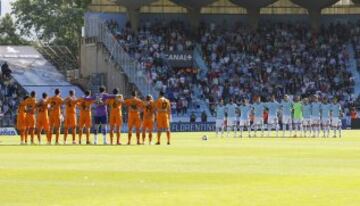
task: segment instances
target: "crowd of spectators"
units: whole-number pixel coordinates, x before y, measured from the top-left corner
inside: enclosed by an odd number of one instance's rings
[[[165,57],[168,52],[173,52],[192,51],[194,48],[194,44],[187,34],[187,29],[183,22],[173,21],[167,23],[159,22],[152,23],[148,22],[140,26],[140,27],[137,33],[133,32],[128,24],[121,29],[116,22],[110,19],[107,23],[108,28],[129,55],[139,62],[143,70],[143,74],[140,74],[146,76],[149,82],[151,82],[156,90],[161,90],[165,91],[170,100],[173,102],[172,109],[176,114],[187,114],[189,108],[195,108],[199,107],[198,100],[200,99],[194,94],[199,94],[200,88],[197,81],[197,70],[192,68],[170,68],[164,57]]]
[[[338,98],[348,114],[356,107],[358,100],[352,96],[354,85],[354,80],[348,68],[349,60],[348,46],[351,38],[359,60],[358,65],[360,65],[360,26],[339,23],[322,26],[318,32],[313,32],[307,24],[299,23],[262,23],[256,31],[243,24],[239,23],[231,27],[225,25],[207,24],[201,24],[197,38],[191,38],[183,22],[174,21],[167,23],[146,23],[142,25],[137,33],[132,32],[130,25],[120,28],[115,21],[108,21],[107,25],[126,52],[139,62],[144,69],[144,73],[153,84],[157,90],[164,89],[172,101],[172,109],[174,113],[186,114],[189,107],[198,105],[196,99],[203,98],[208,102],[212,111],[217,103],[221,99],[229,100],[229,98],[239,101],[243,98],[251,99],[255,96],[261,96],[264,101],[274,93],[279,99],[285,94],[307,96],[314,94],[324,95]],[[203,56],[209,68],[206,78],[199,78],[193,70],[169,68],[163,57],[169,51],[182,51],[193,50],[197,41],[202,47]]]
[[[317,32],[312,32],[308,25],[303,24],[267,23],[260,25],[255,32],[244,25],[239,24],[230,29],[213,24],[207,25],[203,24],[200,29],[200,40],[205,58],[209,68],[207,78],[201,81],[201,85],[210,105],[214,106],[220,99],[226,99],[230,97],[239,100],[245,97],[251,99],[254,95],[261,96],[264,101],[272,94],[281,97],[285,94],[306,96],[317,93],[321,95],[339,98],[343,105],[353,101],[352,95],[354,83],[351,73],[347,68],[349,57],[347,46],[349,42],[351,25],[343,24],[331,24],[323,27]]]
[[[3,63],[1,68],[0,85],[0,126],[6,126],[13,125],[16,117],[17,107],[20,101],[21,91],[22,91],[15,80],[11,77],[11,70],[7,64]]]

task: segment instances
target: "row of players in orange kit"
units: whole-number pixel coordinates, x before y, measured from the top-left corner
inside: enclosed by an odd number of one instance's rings
[[[114,134],[116,134],[116,144],[120,145],[120,135],[122,124],[122,106],[126,106],[128,110],[128,140],[127,144],[131,144],[132,130],[136,129],[137,144],[144,144],[146,137],[146,132],[149,132],[149,143],[152,144],[152,133],[156,116],[158,136],[156,144],[160,144],[161,136],[161,132],[165,130],[167,137],[167,144],[170,144],[170,122],[171,114],[170,101],[164,97],[164,93],[160,92],[158,99],[155,102],[149,94],[144,101],[138,98],[136,92],[132,92],[132,97],[124,100],[122,96],[118,94],[118,89],[114,89],[112,95],[105,93],[105,87],[100,87],[100,93],[93,98],[90,91],[86,91],[84,97],[80,98],[76,98],[74,90],[69,91],[69,96],[64,99],[61,98],[60,90],[56,88],[54,97],[48,98],[46,93],[42,93],[42,99],[37,101],[35,91],[31,92],[30,96],[26,96],[19,106],[17,117],[17,128],[20,134],[21,144],[27,144],[29,134],[32,145],[34,142],[35,131],[40,145],[41,141],[41,133],[44,131],[46,135],[47,143],[51,144],[53,132],[56,134],[55,144],[59,144],[60,129],[62,120],[64,121],[64,144],[66,144],[69,129],[72,134],[73,144],[76,144],[76,128],[79,128],[79,138],[78,143],[82,144],[82,136],[85,129],[86,137],[86,144],[90,144],[90,132],[92,125],[92,116],[94,116],[95,129],[94,144],[98,144],[97,137],[98,132],[102,131],[103,135],[103,143],[108,145],[106,136],[107,128],[107,119],[109,116],[110,134],[110,144],[113,144]],[[79,121],[77,121],[76,108],[80,110]],[[62,105],[65,105],[65,116],[62,115]],[[142,127],[142,139],[139,138]],[[95,112],[96,114],[92,115],[93,107]],[[143,111],[143,118],[139,115]],[[106,112],[110,109],[110,115]]]

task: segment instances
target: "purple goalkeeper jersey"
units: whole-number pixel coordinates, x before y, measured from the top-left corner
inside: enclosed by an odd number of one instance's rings
[[[99,103],[95,103],[95,107],[94,116],[99,117],[103,116],[107,116],[108,112],[107,114],[107,107],[105,103],[105,102],[110,96],[106,93],[101,93],[96,95],[96,100],[101,100],[102,103],[98,104]]]

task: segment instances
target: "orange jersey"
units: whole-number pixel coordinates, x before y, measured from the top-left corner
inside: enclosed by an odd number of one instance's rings
[[[26,128],[26,108],[25,101],[23,101],[19,104],[17,114],[17,124],[16,122],[17,129],[22,130]]]
[[[48,99],[42,99],[37,103],[36,107],[38,114],[37,120],[36,127],[41,130],[42,129],[48,130],[49,128],[49,123],[48,108],[49,104]]]
[[[37,104],[36,107],[38,114],[38,118],[48,119],[48,109],[49,109],[48,107],[49,103],[48,99],[44,99],[40,100]]]
[[[105,103],[107,104],[110,109],[110,115],[113,116],[113,115],[116,116],[122,116],[122,104],[121,99],[118,98],[120,97],[116,97],[112,99],[107,99]]]
[[[19,117],[21,118],[25,118],[26,116],[26,105],[25,103],[27,102],[23,101],[19,104],[17,112],[18,119]]]
[[[142,107],[143,103],[142,102],[139,98],[135,97],[128,99],[125,100],[125,104],[128,108],[129,117],[136,117],[140,115],[140,111]]]
[[[77,101],[77,105],[79,108],[80,112],[80,116],[87,117],[91,118],[91,106],[95,101],[96,100],[84,99],[86,98],[82,98]]]
[[[170,115],[171,113],[171,105],[169,100],[163,97],[162,97],[158,99],[155,104],[156,110],[159,116],[160,115]]]
[[[77,102],[76,98],[67,97],[64,102],[65,104],[65,109],[66,115],[75,115],[76,113],[76,108]]]
[[[63,103],[63,99],[59,96],[54,96],[50,98],[49,97],[49,101],[48,99],[50,106],[49,110],[49,114],[50,116],[59,117],[61,114],[61,107]]]
[[[155,108],[155,104],[154,101],[144,101],[143,104],[144,111],[143,116],[143,120],[146,121],[154,121]]]
[[[155,104],[156,105],[157,117],[157,123],[158,129],[168,129],[170,126],[171,107],[169,100],[163,97],[162,97],[158,99]]]
[[[96,100],[82,98],[77,101],[77,104],[80,110],[79,127],[82,128],[84,127],[89,128],[91,127],[91,114],[92,116],[91,110],[91,106],[95,101]]]
[[[26,113],[31,116],[35,115],[36,101],[36,99],[31,97],[27,98],[24,102],[26,109]]]

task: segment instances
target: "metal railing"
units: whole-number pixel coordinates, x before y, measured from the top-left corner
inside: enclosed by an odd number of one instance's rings
[[[116,39],[112,33],[108,28],[104,21],[99,18],[93,17],[85,20],[85,37],[90,38],[95,38],[98,42],[102,43],[109,52],[112,60],[120,66],[121,70],[128,76],[130,83],[135,84],[139,91],[144,95],[150,94],[154,97],[157,97],[157,92],[153,89],[152,82],[145,77],[144,70],[139,62],[132,58],[127,53]]]

